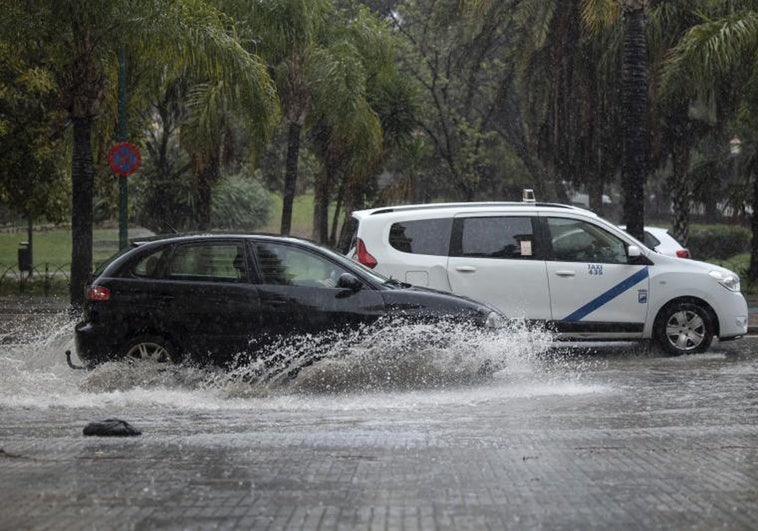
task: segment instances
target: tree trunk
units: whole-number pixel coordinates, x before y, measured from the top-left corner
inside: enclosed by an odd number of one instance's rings
[[[296,122],[289,123],[288,139],[288,143],[283,194],[283,202],[280,234],[285,235],[289,235],[291,230],[292,214],[295,193],[298,168],[298,163],[300,136],[302,126]]]
[[[604,206],[602,202],[603,190],[603,183],[599,174],[599,172],[591,174],[588,178],[588,189],[589,209],[599,215],[604,217]]]
[[[92,270],[93,224],[93,192],[95,169],[94,171],[91,141],[92,117],[72,118],[74,141],[72,159],[72,245],[70,291],[70,302],[73,309],[80,309],[84,301],[85,288],[90,279]]]
[[[751,218],[752,237],[750,262],[748,272],[748,281],[751,286],[755,286],[756,281],[758,281],[758,211],[754,208]],[[753,175],[753,205],[758,205],[758,175]]]
[[[218,180],[220,163],[218,149],[215,152],[209,155],[207,160],[201,164],[196,166],[196,187],[197,199],[195,211],[195,217],[198,230],[205,231],[210,230],[211,226],[212,208],[212,192],[213,184]]]
[[[624,220],[628,232],[641,241],[643,237],[644,217],[644,188],[647,171],[647,76],[647,65],[644,8],[624,11],[625,26],[622,74],[622,95],[624,146],[624,156],[622,168],[622,179],[624,191]]]
[[[674,236],[684,247],[688,247],[689,231],[689,212],[691,197],[691,192],[689,184],[688,173],[690,157],[690,151],[689,142],[685,136],[674,144],[673,151],[673,169],[671,187],[671,197],[673,209],[673,228]]]
[[[337,230],[338,228],[343,199],[345,186],[344,187],[344,180],[340,185],[337,195],[335,209],[333,215],[331,231],[329,239],[329,244],[334,247],[337,243]]]
[[[337,166],[330,154],[328,154],[325,160],[324,175],[318,184],[320,189],[318,195],[318,217],[316,220],[316,230],[318,234],[318,242],[324,244],[328,242],[328,213],[331,184],[334,180]]]

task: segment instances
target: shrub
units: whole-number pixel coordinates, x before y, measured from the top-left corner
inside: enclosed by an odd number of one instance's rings
[[[695,225],[690,228],[689,248],[694,258],[698,260],[717,259],[723,260],[736,255],[750,251],[751,232],[747,228],[736,225]]]
[[[212,216],[211,223],[213,228],[231,230],[242,230],[249,231],[259,229],[267,224],[271,211],[271,195],[256,178],[245,171],[240,173],[226,176],[214,187],[212,203]]]

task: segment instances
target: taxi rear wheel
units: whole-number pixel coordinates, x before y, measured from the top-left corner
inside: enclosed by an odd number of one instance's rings
[[[703,352],[708,349],[715,333],[715,328],[712,315],[705,307],[689,302],[681,302],[668,305],[660,313],[656,321],[655,336],[660,346],[670,355],[676,356]]]

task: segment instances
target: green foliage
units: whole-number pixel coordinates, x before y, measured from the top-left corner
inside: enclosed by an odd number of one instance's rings
[[[270,194],[257,179],[244,171],[239,173],[223,177],[213,191],[212,212],[212,227],[218,229],[252,231],[257,230],[266,225],[271,213],[272,202]]]
[[[64,136],[62,132],[62,114],[56,111],[57,86],[50,69],[32,63],[32,57],[41,51],[27,49],[15,42],[4,40],[0,34],[0,153],[4,154],[0,168],[0,201],[8,205],[19,214],[37,218],[44,215],[49,221],[61,221],[69,211],[69,203],[67,199],[68,183],[64,169]]]
[[[742,286],[743,291],[754,291],[753,286],[749,286],[746,281],[747,279],[750,261],[750,253],[743,253],[737,255],[731,256],[725,259],[718,259],[708,260],[710,262],[730,270],[738,274],[743,281]]]
[[[732,225],[709,225],[705,226],[695,225],[690,228],[689,248],[695,258],[699,260],[718,259],[723,260],[748,251],[751,239],[751,232],[742,226]]]

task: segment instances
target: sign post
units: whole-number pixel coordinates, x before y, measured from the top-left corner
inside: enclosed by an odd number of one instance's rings
[[[119,248],[123,249],[128,246],[127,219],[127,194],[128,192],[126,178],[138,170],[141,164],[141,153],[137,147],[127,142],[121,142],[114,145],[110,150],[108,156],[108,161],[111,168],[119,177]]]
[[[126,104],[126,57],[125,48],[122,46],[119,51],[119,71],[118,75],[119,85],[118,108],[118,142],[126,142],[128,139],[128,126]],[[125,174],[117,172],[119,176],[119,249],[122,250],[128,246],[128,186]]]

